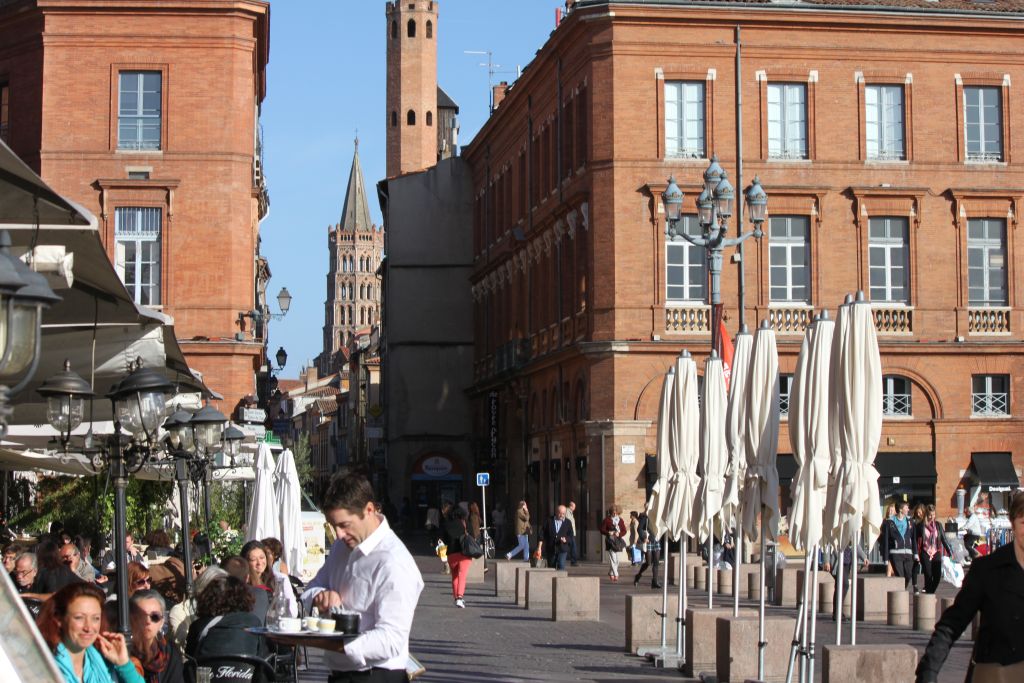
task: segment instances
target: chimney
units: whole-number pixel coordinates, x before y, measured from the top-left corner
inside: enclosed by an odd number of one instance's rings
[[[562,8],[555,8],[555,28],[557,29],[560,23],[562,16]]]
[[[496,110],[502,101],[505,99],[509,85],[507,81],[502,81],[497,85],[493,86],[492,91],[492,109]]]
[[[315,365],[312,364],[306,368],[305,375],[305,386],[307,390],[312,384],[315,384],[318,378],[318,373],[317,369]]]

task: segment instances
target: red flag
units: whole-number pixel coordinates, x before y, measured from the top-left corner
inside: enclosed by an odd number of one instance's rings
[[[716,350],[723,362],[723,369],[727,392],[729,387],[734,354],[734,346],[721,314],[721,306],[715,306],[717,310],[713,312],[714,324],[717,324],[717,339]]]

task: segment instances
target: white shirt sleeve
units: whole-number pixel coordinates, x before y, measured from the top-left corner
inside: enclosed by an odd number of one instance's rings
[[[376,590],[378,598],[376,602],[376,623],[373,628],[345,645],[344,654],[360,669],[381,665],[406,650],[416,605],[424,584],[417,570],[413,567],[411,573],[404,563],[389,566]]]

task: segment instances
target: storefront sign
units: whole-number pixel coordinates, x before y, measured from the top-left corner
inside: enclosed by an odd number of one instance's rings
[[[452,464],[449,459],[439,456],[433,456],[423,461],[422,466],[423,473],[429,476],[436,477],[444,477],[451,473],[452,469]]]
[[[257,423],[263,423],[266,419],[266,413],[263,409],[257,408],[251,408],[239,407],[238,412],[238,418],[240,422]]]
[[[498,460],[499,426],[499,411],[498,392],[491,391],[488,396],[489,434],[489,457],[492,462]]]
[[[623,444],[621,447],[621,464],[635,464],[635,444]]]

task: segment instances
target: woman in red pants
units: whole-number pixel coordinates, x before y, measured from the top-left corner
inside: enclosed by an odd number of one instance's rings
[[[451,572],[453,597],[455,598],[455,606],[459,608],[465,608],[464,596],[467,578],[472,559],[463,554],[462,543],[462,537],[467,533],[466,512],[456,504],[445,521],[442,528],[444,541],[447,546],[447,557]]]

